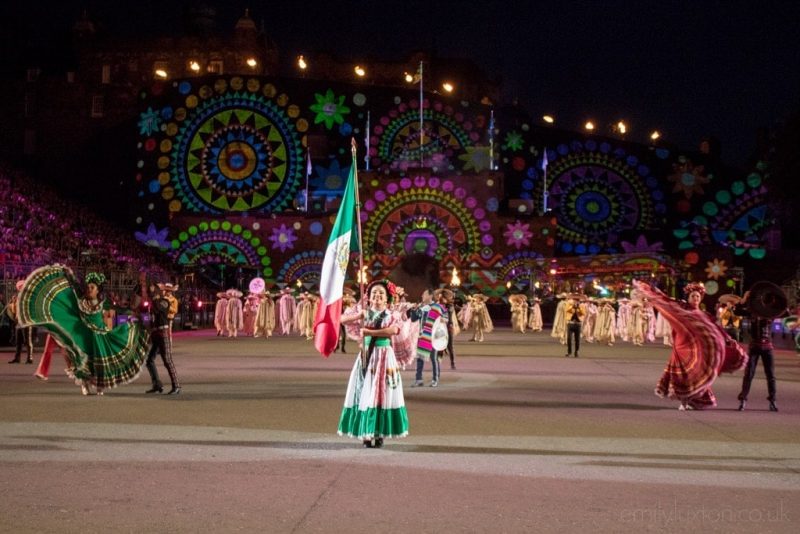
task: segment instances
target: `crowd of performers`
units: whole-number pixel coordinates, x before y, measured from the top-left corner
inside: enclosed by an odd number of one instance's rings
[[[173,293],[179,288],[170,284],[153,284],[150,288],[147,300],[140,299],[136,309],[118,307],[103,295],[103,289],[106,279],[102,273],[90,272],[81,282],[68,267],[56,264],[35,269],[26,279],[16,282],[17,291],[6,308],[6,314],[14,323],[17,331],[18,349],[10,363],[21,363],[21,348],[27,347],[27,363],[32,363],[33,338],[38,327],[47,333],[42,357],[34,375],[41,380],[48,380],[53,351],[59,349],[65,361],[67,375],[74,379],[84,395],[103,395],[106,390],[135,380],[143,368],[147,368],[153,385],[147,393],[161,393],[163,389],[155,363],[156,356],[160,355],[169,375],[172,387],[168,394],[180,394],[181,388],[172,359],[172,322],[178,310],[178,302]],[[114,325],[116,313],[137,317],[145,312],[150,314],[150,323],[135,319]]]
[[[760,317],[749,304],[749,296],[723,298],[716,317],[700,309],[706,291],[702,284],[688,284],[685,289],[686,301],[673,299],[645,283],[635,282],[631,297],[614,302],[609,299],[588,299],[578,294],[562,294],[557,306],[551,335],[567,347],[566,356],[579,357],[581,341],[612,345],[619,339],[639,346],[657,339],[672,348],[669,360],[654,390],[657,396],[677,399],[681,410],[701,409],[717,405],[712,386],[719,373],[745,369],[739,408],[744,411],[758,360],[762,361],[767,379],[769,410],[777,411],[771,332],[772,318]],[[405,437],[409,429],[400,371],[415,364],[414,387],[426,386],[423,376],[426,364],[432,369],[428,387],[438,388],[441,380],[441,359],[448,354],[451,370],[456,368],[453,339],[463,328],[471,333],[470,341],[479,342],[494,328],[483,294],[469,295],[458,310],[452,290],[427,288],[418,303],[408,302],[403,289],[384,279],[372,282],[360,301],[351,289],[344,289],[339,348],[344,353],[347,339],[357,342],[359,349],[350,376],[337,432],[360,439],[366,447],[382,447],[384,438]],[[66,266],[54,265],[39,268],[17,284],[18,291],[4,312],[17,322],[17,351],[10,363],[21,363],[22,352],[27,350],[26,363],[32,363],[32,340],[35,328],[44,328],[48,336],[36,376],[46,381],[54,349],[60,349],[69,373],[84,393],[101,395],[109,388],[133,381],[145,366],[152,382],[148,394],[165,392],[156,367],[156,355],[160,355],[171,382],[170,394],[180,394],[181,388],[172,358],[172,322],[179,308],[173,284],[150,285],[149,302],[141,303],[151,316],[146,326],[136,309],[123,310],[134,319],[112,326],[116,308],[101,294],[105,279],[101,273],[89,273],[81,283]],[[306,291],[295,297],[288,287],[273,295],[262,288],[245,296],[235,288],[218,294],[215,312],[216,335],[231,338],[241,336],[262,337],[298,335],[313,340],[315,317],[320,298]],[[521,295],[510,295],[512,331],[542,331],[543,325],[540,301]],[[749,352],[738,342],[742,316],[749,317],[750,339]]]
[[[739,398],[739,411],[744,410],[758,361],[762,361],[767,381],[769,411],[777,411],[776,390],[771,332],[773,318],[761,316],[749,300],[750,291],[743,296],[724,295],[714,316],[700,307],[705,294],[705,285],[692,282],[684,287],[686,300],[676,300],[643,282],[635,282],[631,298],[617,299],[617,309],[611,299],[589,299],[579,294],[560,294],[551,333],[563,345],[567,346],[566,357],[579,357],[581,340],[613,346],[617,339],[638,346],[659,341],[672,348],[670,358],[655,389],[655,395],[680,400],[679,410],[693,410],[716,406],[717,402],[711,387],[720,373],[746,369]],[[526,302],[524,294],[509,300],[512,308],[512,325],[515,331],[524,332]],[[750,346],[747,351],[740,343],[743,317],[748,317]]]

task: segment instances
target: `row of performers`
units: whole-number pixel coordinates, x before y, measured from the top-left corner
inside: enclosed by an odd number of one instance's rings
[[[611,299],[588,299],[581,294],[562,295],[558,304],[550,336],[558,339],[562,345],[567,343],[568,326],[570,322],[580,321],[580,337],[590,343],[597,342],[611,346],[619,339],[624,342],[630,342],[637,346],[641,346],[646,342],[654,343],[657,339],[661,339],[664,345],[672,346],[672,328],[662,313],[658,313],[649,299],[618,299],[616,310]]]
[[[671,327],[648,301],[640,302],[620,298],[617,310],[610,299],[590,299],[578,294],[560,294],[551,333],[552,337],[558,338],[562,345],[567,343],[567,334],[568,314],[564,312],[568,307],[576,309],[576,320],[581,322],[581,337],[588,342],[599,342],[612,346],[617,338],[640,346],[647,342],[655,342],[657,338],[662,338],[665,345],[671,345]],[[536,298],[529,304],[526,296],[522,294],[513,294],[509,296],[512,331],[523,333],[528,329],[534,332],[542,331],[543,327],[540,299]]]
[[[215,307],[214,324],[218,336],[235,337],[239,335],[269,338],[275,333],[286,336],[294,333],[303,336],[308,340],[314,339],[313,328],[320,297],[307,291],[294,298],[291,288],[287,287],[278,292],[275,299],[269,291],[248,294],[243,300],[243,293],[235,288],[217,294],[217,301]],[[486,306],[487,296],[480,294],[467,296],[465,304],[453,316],[459,329],[461,324],[472,332],[471,341],[483,342],[485,334],[493,331],[493,323]],[[355,304],[355,292],[349,288],[344,288],[343,305],[344,310]],[[404,289],[398,286],[400,294],[394,306],[402,310],[414,306],[406,300]]]

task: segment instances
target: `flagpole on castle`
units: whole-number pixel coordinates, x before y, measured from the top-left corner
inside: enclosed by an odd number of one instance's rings
[[[366,124],[365,145],[365,149],[366,153],[364,158],[365,164],[365,170],[368,171],[370,170],[370,153],[369,155],[370,149],[370,112],[368,109],[367,116]]]
[[[310,147],[307,151],[306,181],[305,184],[305,200],[304,211],[307,215],[308,211],[309,184],[309,179],[312,172],[312,167],[310,153]]]
[[[547,157],[546,146],[543,151],[542,167],[543,173],[543,214],[546,214],[548,210],[548,198],[549,194],[547,188],[547,171],[548,161]]]
[[[424,142],[423,115],[424,100],[423,87],[423,62],[420,60],[419,71],[419,85],[420,89],[419,108],[419,139],[420,161],[420,168],[423,168],[424,158],[423,144]]]

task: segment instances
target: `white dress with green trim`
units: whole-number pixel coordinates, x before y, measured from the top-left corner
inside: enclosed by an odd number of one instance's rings
[[[404,399],[400,369],[390,338],[374,338],[366,337],[364,345],[366,351],[371,349],[366,371],[362,367],[362,361],[360,353],[356,358],[350,377],[337,434],[363,439],[405,437],[408,433],[409,425]],[[366,324],[376,328],[385,328],[392,325],[403,326],[398,324],[401,320],[398,314],[368,310]],[[356,327],[360,328],[360,320],[347,325],[350,332]],[[383,313],[379,325],[374,324]]]

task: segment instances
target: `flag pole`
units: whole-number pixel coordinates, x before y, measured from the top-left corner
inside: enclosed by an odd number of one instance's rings
[[[490,170],[496,170],[494,151],[494,131],[495,127],[494,110],[492,109],[490,110],[489,133],[489,145],[490,159],[489,166]]]
[[[307,148],[307,164],[306,171],[305,194],[305,203],[304,210],[307,215],[308,209],[309,185],[309,180],[312,169],[311,165],[310,148]]]
[[[365,144],[365,148],[366,154],[364,159],[365,161],[365,170],[368,171],[370,170],[370,153],[369,155],[370,149],[370,111],[368,110],[367,114],[366,127]]]
[[[548,163],[547,158],[546,147],[544,147],[543,154],[543,162],[542,166],[543,170],[543,214],[546,214],[548,210],[548,198],[549,194],[547,188],[547,169]]]
[[[361,209],[358,182],[357,159],[357,144],[355,138],[351,137],[351,143],[352,157],[354,169],[353,176],[354,182],[353,184],[355,196],[356,220],[357,236],[359,249],[358,260],[358,270],[357,277],[359,284],[359,293],[362,303],[366,303],[365,296],[365,283],[363,275],[363,251],[362,228],[360,214],[360,207]],[[363,335],[359,341],[362,369],[364,369],[367,363]],[[362,308],[362,312],[367,311]]]
[[[419,119],[420,121],[419,128],[420,169],[423,167],[424,159],[423,143],[424,143],[423,114],[424,101],[423,86],[423,61],[420,61],[419,72],[420,79],[419,80],[420,89],[419,106]]]

